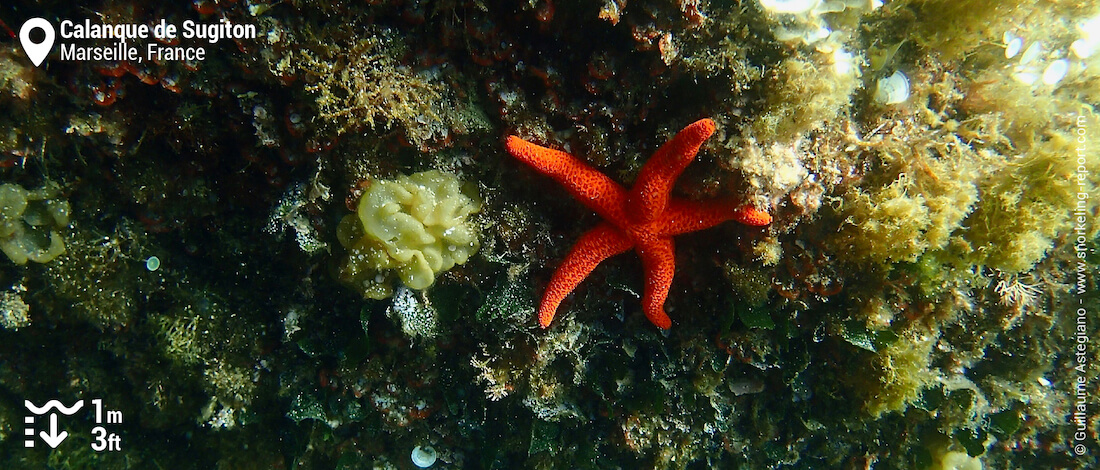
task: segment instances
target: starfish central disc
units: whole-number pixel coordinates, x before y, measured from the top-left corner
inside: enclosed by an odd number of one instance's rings
[[[643,310],[648,319],[659,328],[668,329],[672,324],[663,307],[675,272],[673,236],[705,229],[730,220],[753,226],[769,225],[772,216],[755,208],[726,201],[699,202],[673,198],[671,192],[676,180],[698,152],[701,145],[715,132],[715,123],[709,119],[702,119],[686,127],[660,148],[642,168],[634,185],[629,191],[581,160],[567,153],[534,144],[515,136],[508,136],[505,146],[510,154],[561,184],[577,200],[601,216],[605,221],[581,236],[553,275],[540,304],[538,315],[540,325],[545,328],[551,323],[561,302],[604,260],[633,248],[641,258],[645,273],[643,296]]]

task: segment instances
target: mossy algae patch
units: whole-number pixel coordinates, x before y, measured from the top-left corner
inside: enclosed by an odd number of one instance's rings
[[[1077,198],[1078,182],[1075,172],[1096,176],[1098,170],[1094,160],[1081,165],[1082,172],[1075,166],[1076,143],[1072,136],[1060,132],[1054,133],[1021,156],[1011,161],[1006,169],[990,178],[985,189],[987,200],[968,220],[969,229],[964,236],[971,244],[975,261],[1005,272],[1023,272],[1029,270],[1053,249],[1060,234],[1069,233],[1072,224],[1070,212],[1066,210],[1068,204]],[[1094,177],[1080,179],[1080,188],[1092,189],[1097,186]],[[1096,125],[1095,115],[1083,115],[1086,122]],[[1095,210],[1097,204],[1089,200],[1084,206],[1091,212]]]

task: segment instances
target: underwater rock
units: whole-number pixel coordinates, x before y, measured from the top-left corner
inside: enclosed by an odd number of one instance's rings
[[[29,313],[29,307],[24,301],[17,291],[14,292],[10,291],[0,294],[0,328],[8,330],[15,330],[31,325],[31,320]]]

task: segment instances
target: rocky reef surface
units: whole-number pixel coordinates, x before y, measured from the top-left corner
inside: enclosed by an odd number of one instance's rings
[[[1095,1],[850,0],[336,1],[197,0],[166,5],[117,0],[74,3],[16,1],[0,10],[0,285],[0,466],[7,468],[528,468],[951,469],[1094,468],[1098,465],[1100,296],[1097,292],[1100,197],[1100,4]],[[568,152],[628,188],[655,150],[683,127],[706,116],[718,127],[674,188],[677,199],[738,199],[772,215],[766,228],[731,223],[676,237],[676,275],[666,305],[673,327],[659,331],[642,315],[643,263],[631,254],[605,260],[561,305],[551,326],[540,329],[535,312],[549,280],[578,237],[601,221],[557,184],[506,153],[507,135]],[[20,48],[20,25],[32,17],[104,24],[253,25],[255,37],[130,39],[140,49],[204,48],[203,59],[162,56],[145,60],[65,60],[60,45],[36,68]],[[25,399],[39,406],[52,399],[86,406],[60,422],[69,435],[55,449],[39,438],[28,449]],[[110,49],[118,40],[63,38],[55,41]],[[107,433],[117,436],[122,450],[100,447]]]

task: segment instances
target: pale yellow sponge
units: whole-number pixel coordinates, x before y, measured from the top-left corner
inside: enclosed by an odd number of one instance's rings
[[[15,263],[21,265],[29,261],[40,263],[48,262],[65,252],[65,246],[57,230],[69,225],[70,207],[67,201],[61,199],[57,187],[49,185],[31,192],[16,184],[2,184],[0,188],[0,249]]]
[[[340,268],[339,278],[369,298],[382,299],[393,295],[393,277],[398,275],[404,285],[413,289],[424,289],[430,286],[438,274],[467,261],[479,248],[478,231],[468,216],[479,211],[481,203],[475,188],[464,188],[456,175],[436,170],[431,170],[391,180],[375,180],[361,197],[356,212],[344,217],[337,230],[338,241],[348,250],[348,256]]]
[[[978,458],[969,456],[966,452],[951,451],[944,453],[932,468],[938,470],[983,470],[983,464]]]

